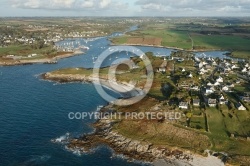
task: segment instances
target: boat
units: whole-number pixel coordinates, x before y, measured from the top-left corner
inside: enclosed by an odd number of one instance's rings
[[[78,47],[85,50],[89,50],[89,47],[83,45],[83,46]]]
[[[97,105],[97,111],[100,111],[104,106],[103,105],[99,105],[98,107]]]

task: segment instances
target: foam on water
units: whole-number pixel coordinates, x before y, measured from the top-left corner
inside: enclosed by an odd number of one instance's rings
[[[35,155],[30,157],[32,158],[30,159],[23,164],[26,165],[39,165],[37,164],[41,165],[39,164],[44,164],[52,157],[49,155],[40,155],[42,156],[36,155],[38,156]]]
[[[64,143],[62,144],[68,143],[68,141],[70,137],[70,133],[66,133],[66,134],[55,139],[52,139],[51,142],[56,143]]]

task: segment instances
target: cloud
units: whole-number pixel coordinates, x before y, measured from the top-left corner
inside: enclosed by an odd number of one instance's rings
[[[73,7],[73,6],[76,1],[77,0],[52,0],[48,1],[40,0],[10,0],[11,6],[15,8],[29,8],[33,9],[42,8],[54,9],[65,8],[69,8]]]
[[[179,14],[186,15],[184,14],[192,14],[198,16],[205,13],[209,15],[217,14],[224,13],[222,14],[233,12],[241,13],[240,12],[246,13],[250,13],[250,0],[197,0],[153,0],[155,1],[149,0],[138,0],[134,3],[141,8],[141,12],[153,11],[158,12],[166,12],[163,14],[167,14],[171,13],[176,12],[177,16]],[[188,13],[185,13],[185,11],[188,11]],[[235,13],[230,13],[233,14]]]
[[[101,0],[100,4],[100,8],[106,8],[109,4],[110,6],[111,0]]]
[[[250,16],[250,0],[185,0],[12,0],[6,1],[8,0],[4,1],[10,4],[14,8],[22,10],[25,9],[35,9],[56,10],[62,13],[66,11],[71,12],[80,11],[88,15],[95,15],[126,16]]]
[[[81,7],[84,8],[93,8],[94,6],[94,1],[92,0],[84,0],[86,1],[82,2]]]
[[[128,8],[128,4],[117,0],[10,0],[9,3],[10,3],[12,7],[16,8],[31,9],[42,9],[57,10],[64,9],[71,10],[84,9],[91,10],[89,9],[96,10],[108,10],[110,9],[117,10],[119,6],[120,8],[122,5],[123,9],[124,9]]]

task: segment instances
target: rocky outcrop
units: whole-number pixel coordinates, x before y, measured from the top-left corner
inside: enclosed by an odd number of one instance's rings
[[[163,147],[159,147],[147,142],[140,141],[131,139],[123,136],[112,129],[113,125],[115,122],[111,120],[100,120],[94,124],[96,129],[95,133],[89,135],[85,135],[77,139],[72,139],[67,146],[68,148],[73,150],[75,149],[79,150],[83,152],[90,151],[94,148],[100,144],[105,144],[112,148],[118,154],[124,155],[129,158],[148,162],[152,162],[158,159],[166,159],[170,161],[175,159],[179,159],[187,161],[193,158],[189,154],[185,154],[185,153],[179,150],[174,150]]]
[[[91,82],[93,79],[90,77],[84,76],[86,75],[78,74],[60,74],[44,73],[46,74],[42,74],[41,77],[46,80],[54,81],[62,83],[67,82]]]

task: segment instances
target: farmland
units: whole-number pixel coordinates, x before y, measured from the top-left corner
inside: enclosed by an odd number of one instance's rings
[[[137,31],[132,32],[128,32],[125,36],[114,38],[112,40],[113,44],[143,45],[150,45],[173,48],[189,50],[190,51],[199,51],[220,50],[224,50],[232,52],[232,57],[241,58],[249,58],[250,54],[250,37],[250,27],[242,24],[237,24],[233,26],[224,23],[223,20],[218,19],[217,21],[209,21],[209,20],[205,23],[203,23],[194,19],[190,19],[191,23],[179,22],[175,20],[168,21],[168,23],[159,23],[145,24],[141,25]]]

